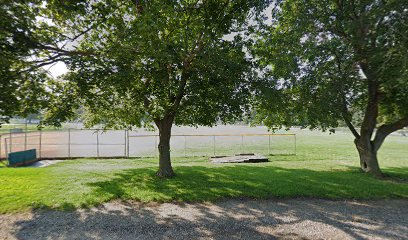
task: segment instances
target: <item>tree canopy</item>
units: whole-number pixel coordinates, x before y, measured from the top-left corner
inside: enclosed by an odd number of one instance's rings
[[[172,176],[169,145],[172,124],[187,125],[202,125],[213,126],[217,121],[230,122],[242,114],[246,107],[249,94],[248,84],[252,73],[252,67],[243,50],[244,44],[239,32],[243,31],[250,14],[255,12],[261,1],[197,1],[186,0],[182,1],[104,1],[82,2],[76,11],[68,17],[72,23],[74,33],[78,28],[83,33],[74,47],[77,54],[67,62],[70,71],[64,78],[65,83],[59,86],[62,95],[71,96],[72,102],[67,99],[57,101],[56,105],[48,112],[49,121],[61,122],[72,113],[73,106],[82,107],[87,111],[86,125],[102,124],[106,127],[121,128],[148,125],[153,122],[158,127],[160,135],[160,168],[158,174],[162,176]],[[67,103],[70,107],[62,107]],[[61,115],[61,109],[66,111]]]
[[[329,129],[337,126],[339,120],[344,120],[356,138],[355,142],[360,155],[362,170],[381,176],[376,156],[377,152],[387,135],[408,125],[408,34],[408,3],[404,1],[355,0],[351,1],[333,0],[310,0],[306,1],[294,0],[286,0],[276,5],[272,12],[272,23],[258,32],[256,46],[253,53],[258,56],[260,62],[265,68],[265,83],[258,93],[258,112],[265,123],[270,126],[284,125],[289,126],[295,122],[313,128]],[[363,113],[360,132],[352,122],[353,111]]]
[[[72,35],[69,36],[65,34],[65,24],[56,25],[53,20],[62,19],[55,10],[58,9],[66,11],[67,7],[63,7],[61,1],[52,1],[34,0],[30,1],[18,0],[12,1],[4,0],[0,0],[0,103],[0,124],[7,120],[14,115],[25,116],[30,113],[34,113],[46,106],[49,91],[47,91],[47,82],[51,80],[49,74],[43,67],[50,66],[55,63],[66,60],[70,56],[77,53],[74,51],[69,51],[65,48],[68,43],[75,40],[76,36]]]
[[[12,116],[16,114],[23,115],[33,111],[38,107],[39,101],[43,92],[42,84],[46,79],[44,71],[38,70],[27,71],[29,58],[35,57],[34,46],[26,39],[33,38],[40,38],[44,36],[41,33],[43,26],[37,24],[35,19],[40,8],[33,7],[18,1],[0,1],[0,8],[0,93],[0,124],[5,122]]]

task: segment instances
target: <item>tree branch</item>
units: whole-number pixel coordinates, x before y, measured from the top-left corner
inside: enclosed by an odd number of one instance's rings
[[[54,64],[60,61],[66,60],[70,59],[65,56],[57,55],[43,60],[28,62],[30,64],[35,64],[25,69],[19,70],[21,71],[16,71],[16,74],[20,74],[33,71],[42,67],[49,65]]]
[[[352,123],[350,117],[349,118],[349,113],[347,109],[347,107],[344,101],[346,101],[343,99],[343,106],[342,116],[346,124],[356,139],[360,139],[361,136],[359,134]]]
[[[366,108],[364,118],[361,127],[360,136],[367,139],[364,140],[371,140],[371,138],[377,122],[378,112],[379,95],[380,95],[378,91],[379,85],[372,73],[371,74],[364,63],[360,63],[360,66],[367,78],[368,90],[368,102]]]
[[[66,37],[72,41],[70,42],[73,42],[85,34],[86,34],[92,30],[97,26],[95,25],[93,25],[83,31],[80,32],[76,35],[72,37]]]
[[[408,126],[408,117],[405,117],[393,123],[389,124],[385,124],[379,127],[376,134],[374,141],[374,146],[377,151],[381,146],[388,135],[407,126]]]
[[[188,74],[190,63],[183,63],[183,69],[181,77],[181,81],[176,95],[174,99],[172,107],[170,108],[170,112],[171,114],[175,114],[185,93],[185,89],[187,84]]]
[[[183,68],[181,76],[181,81],[176,95],[174,98],[173,104],[170,110],[170,113],[175,114],[180,104],[182,99],[184,96],[188,78],[189,78],[189,73],[190,67],[192,62],[196,56],[201,50],[203,46],[203,41],[202,41],[204,33],[201,33],[194,47],[191,51],[190,54],[187,55],[183,61]]]
[[[90,56],[95,55],[95,53],[88,51],[80,51],[72,50],[74,51],[66,50],[62,49],[37,43],[38,48],[40,49],[53,51],[55,52],[69,56],[81,55],[84,56]]]
[[[148,110],[150,106],[151,101],[150,101],[146,95],[144,95],[143,98],[144,107]],[[151,79],[147,79],[145,83],[144,82],[145,88],[146,89],[148,89],[149,86],[151,81],[149,80]]]
[[[342,104],[341,108],[342,112],[342,116],[346,124],[356,139],[360,139],[361,136],[359,135],[351,121],[351,117],[347,107],[347,103],[345,95],[344,87],[341,81],[336,82],[338,83],[340,89],[341,99],[341,104]],[[337,69],[341,76],[344,78],[346,77],[341,67],[341,60],[339,56],[336,51],[337,50],[329,49],[335,56],[336,61],[337,65]]]

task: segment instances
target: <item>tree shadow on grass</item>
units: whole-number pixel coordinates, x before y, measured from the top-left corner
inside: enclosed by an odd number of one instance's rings
[[[145,202],[152,201],[164,202],[169,201],[185,201],[189,202],[202,201],[211,201],[223,198],[266,198],[275,197],[279,198],[302,197],[333,199],[371,199],[394,198],[408,198],[408,184],[389,181],[382,181],[361,173],[355,168],[344,171],[315,171],[307,169],[289,169],[267,166],[250,166],[246,165],[238,166],[211,167],[197,166],[192,167],[180,166],[175,168],[177,176],[171,179],[161,179],[154,176],[155,168],[134,169],[126,170],[118,174],[111,180],[90,183],[97,195],[105,195],[112,199],[116,198],[137,200]],[[399,172],[401,177],[407,176]]]
[[[386,168],[385,175],[387,180],[388,180],[401,183],[408,183],[408,168],[402,167],[392,167],[390,168]]]

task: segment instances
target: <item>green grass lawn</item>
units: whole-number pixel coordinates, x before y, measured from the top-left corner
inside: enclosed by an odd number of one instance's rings
[[[298,141],[297,156],[270,156],[270,162],[253,164],[212,164],[204,157],[184,158],[174,158],[173,165],[177,175],[174,179],[160,179],[154,176],[159,161],[153,158],[137,159],[106,159],[102,160],[86,159],[68,161],[56,164],[46,168],[0,168],[0,213],[25,211],[37,207],[64,209],[93,206],[114,199],[134,200],[146,202],[155,201],[159,202],[172,201],[212,201],[225,198],[283,198],[302,197],[336,199],[363,199],[408,198],[408,137],[390,136],[379,153],[380,164],[384,172],[401,181],[379,180],[359,172],[357,154],[350,135],[345,133],[328,134],[304,130],[298,132]]]

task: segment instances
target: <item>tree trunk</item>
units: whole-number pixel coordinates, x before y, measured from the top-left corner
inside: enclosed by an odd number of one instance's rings
[[[171,130],[173,122],[173,118],[171,117],[165,117],[164,119],[156,121],[156,124],[159,130],[159,142],[158,146],[159,156],[159,169],[156,173],[157,176],[165,178],[169,178],[175,176],[171,163],[170,150],[170,146]]]
[[[363,141],[356,139],[355,142],[359,155],[360,159],[360,166],[362,171],[371,174],[376,177],[380,178],[384,177],[379,166],[377,156],[377,150],[374,146],[373,142],[371,141]]]

